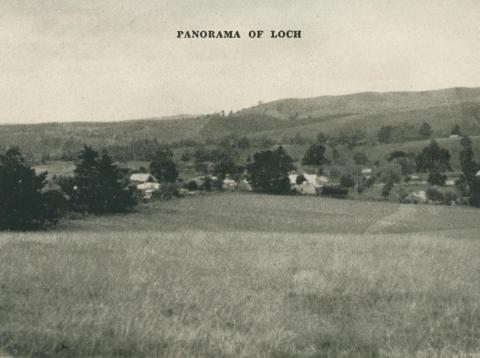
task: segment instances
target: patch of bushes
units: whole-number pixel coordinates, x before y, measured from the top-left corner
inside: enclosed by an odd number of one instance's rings
[[[153,192],[152,199],[163,200],[169,200],[175,197],[180,197],[179,190],[180,188],[178,184],[172,183],[165,183],[161,185],[159,190]]]
[[[327,196],[337,198],[345,198],[348,194],[348,189],[342,187],[332,186],[324,186],[321,191],[321,195],[323,196]]]
[[[340,186],[344,188],[352,188],[355,186],[355,182],[353,176],[349,174],[345,174],[340,177]]]
[[[445,199],[443,193],[438,190],[434,188],[428,188],[426,191],[426,193],[427,199],[432,201],[439,202],[443,202],[444,200]]]

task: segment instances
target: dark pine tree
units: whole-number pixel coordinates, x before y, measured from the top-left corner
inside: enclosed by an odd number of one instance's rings
[[[120,212],[128,210],[135,205],[135,201],[134,194],[131,190],[125,189],[126,183],[122,176],[118,167],[113,164],[112,160],[105,151],[101,156],[89,146],[85,146],[79,157],[79,160],[74,171],[74,190],[71,199],[73,208],[78,211],[99,214],[111,212]]]
[[[46,184],[47,171],[37,175],[34,170],[28,165],[18,149],[19,148],[13,148],[6,151],[6,153],[0,156],[0,230],[29,230],[38,228],[48,223],[56,223],[61,214],[65,199],[61,193],[57,192],[47,192],[43,190]]]

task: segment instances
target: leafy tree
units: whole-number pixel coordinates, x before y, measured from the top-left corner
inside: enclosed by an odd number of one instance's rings
[[[461,134],[460,126],[457,123],[453,128],[451,132],[452,135],[456,135],[460,136]]]
[[[480,207],[480,178],[477,177],[471,182],[470,187],[470,196],[469,201],[470,205],[477,207]]]
[[[426,191],[426,196],[428,200],[437,201],[439,202],[444,201],[444,195],[438,190],[434,188],[428,188]]]
[[[450,165],[449,162],[450,158],[450,154],[448,150],[440,147],[436,141],[432,140],[428,146],[424,148],[420,154],[418,155],[416,160],[417,164],[417,169],[420,171],[427,171],[431,172],[434,171],[443,172],[450,169]]]
[[[470,146],[470,147],[472,146],[472,142],[469,136],[467,135],[465,135],[461,137],[460,144],[462,147],[466,147]]]
[[[401,182],[402,178],[402,170],[401,165],[395,162],[391,162],[393,163],[388,163],[382,170],[382,181],[386,183],[387,182],[391,181],[393,183],[397,183]]]
[[[325,157],[325,153],[326,149],[322,144],[312,144],[308,149],[306,152],[302,161],[302,164],[307,165],[315,165],[319,166],[328,163],[328,161]]]
[[[438,185],[441,186],[445,185],[446,177],[446,176],[437,171],[433,171],[431,172],[430,172],[427,180],[430,184],[434,185]]]
[[[355,186],[355,182],[353,176],[349,174],[345,174],[347,175],[342,175],[340,178],[340,186],[344,188],[352,188]]]
[[[181,157],[181,161],[186,162],[190,161],[192,157],[192,154],[188,151],[186,151],[182,153]]]
[[[390,193],[394,186],[394,184],[393,180],[388,180],[384,185],[382,189],[382,195],[385,199],[385,200],[389,197]]]
[[[46,192],[43,190],[47,182],[47,171],[37,175],[34,170],[25,161],[18,148],[12,148],[7,150],[4,154],[0,155],[0,230],[26,230],[35,229],[49,223],[56,223],[62,213],[65,203],[65,199],[61,193],[56,191]]]
[[[156,153],[154,158],[150,164],[149,168],[151,173],[161,182],[165,182],[174,183],[178,177],[178,171],[175,163],[173,159],[173,153],[168,149],[164,150],[158,150]]]
[[[237,167],[234,161],[231,157],[225,155],[220,158],[214,163],[215,167],[214,168],[214,174],[223,180],[226,176],[228,174],[229,174],[233,175],[237,173]]]
[[[426,139],[430,138],[433,132],[433,131],[429,123],[425,122],[424,122],[419,129],[419,133],[421,137],[421,138]]]
[[[247,165],[247,169],[248,173],[247,178],[255,191],[276,194],[287,194],[291,193],[291,188],[288,176],[289,172],[294,169],[293,160],[288,154],[282,146],[273,151],[269,150],[255,153],[254,155],[253,162]]]
[[[387,159],[389,161],[391,161],[397,158],[401,158],[409,156],[409,154],[403,151],[399,150],[394,150],[396,151],[391,152]]]
[[[135,198],[132,190],[124,189],[126,185],[126,180],[121,176],[119,168],[113,164],[112,160],[104,150],[101,156],[89,146],[85,146],[79,156],[79,160],[74,171],[74,191],[71,198],[73,208],[78,211],[99,214],[111,212],[120,212],[128,210],[135,205]]]
[[[326,143],[328,141],[328,137],[325,133],[321,132],[319,132],[317,136],[317,142],[321,144]]]
[[[460,152],[460,161],[462,173],[462,178],[466,183],[470,185],[474,179],[477,172],[480,166],[475,162],[473,158],[474,156],[471,139],[467,136],[463,136],[461,142],[462,149]]]
[[[377,134],[377,138],[380,143],[387,143],[391,141],[394,128],[393,126],[382,126],[379,130]]]
[[[415,159],[410,156],[405,156],[407,157],[401,157],[397,158],[394,162],[398,163],[400,165],[401,169],[402,175],[405,176],[413,174],[416,170],[416,163]]]
[[[369,161],[367,156],[363,153],[359,152],[356,152],[353,157],[354,162],[358,165],[366,165],[368,162]]]

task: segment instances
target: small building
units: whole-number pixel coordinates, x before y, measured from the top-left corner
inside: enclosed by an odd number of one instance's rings
[[[371,178],[373,174],[373,170],[370,168],[362,168],[361,171],[361,176],[366,179],[367,179]]]
[[[237,183],[232,179],[227,177],[227,178],[224,179],[222,184],[222,188],[227,191],[235,191],[237,188]]]
[[[449,137],[449,138],[454,139],[458,139],[461,137],[457,134],[451,134]]]
[[[290,174],[289,179],[292,189],[296,190],[299,193],[305,195],[319,195],[319,190],[321,186],[317,181],[318,177],[314,174],[301,174],[299,175],[295,174]]]
[[[158,183],[157,179],[151,174],[149,173],[132,173],[130,177],[130,182],[133,183],[137,184],[140,183],[148,183],[146,182]]]
[[[475,177],[478,177],[476,178],[480,177],[480,169],[475,175]]]
[[[237,188],[239,191],[246,191],[251,192],[253,190],[251,184],[245,179],[243,179],[238,183]]]
[[[409,203],[419,204],[423,204],[427,202],[427,196],[425,191],[421,190],[421,191],[414,192],[409,194],[404,200],[404,202]]]
[[[462,174],[458,172],[447,172],[446,174],[445,172],[446,178],[445,185],[448,186],[454,186],[459,179],[460,179]]]
[[[130,181],[135,187],[135,188],[143,193],[143,200],[149,200],[153,196],[153,192],[160,190],[160,185],[157,180],[154,176],[148,173],[135,173],[130,175]]]
[[[419,175],[414,175],[414,174],[406,177],[405,180],[408,184],[415,185],[421,185],[426,184],[426,180],[425,182]]]
[[[329,182],[329,178],[326,176],[321,175],[317,177],[316,182],[320,187],[324,187],[323,186],[328,184]]]

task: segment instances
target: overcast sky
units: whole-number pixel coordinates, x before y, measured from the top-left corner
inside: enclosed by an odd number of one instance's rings
[[[247,107],[259,103],[288,97],[309,97],[367,91],[420,90],[460,86],[480,86],[480,0],[389,1],[385,0],[302,0],[250,1],[212,0],[97,0],[0,0],[0,123],[55,121],[105,121],[189,113],[196,114]],[[176,30],[240,30],[243,39],[176,39]],[[249,29],[298,29],[302,31],[302,39],[250,39],[246,36]]]

